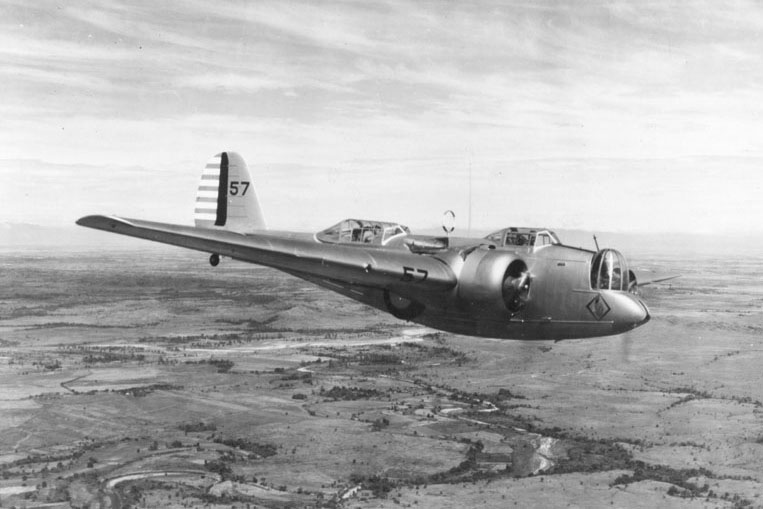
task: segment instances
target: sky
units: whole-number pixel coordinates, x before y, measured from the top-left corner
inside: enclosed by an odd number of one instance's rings
[[[207,159],[223,150],[239,151],[249,164],[267,222],[273,228],[315,231],[348,217],[397,221],[415,228],[439,225],[444,210],[455,211],[457,232],[526,225],[622,232],[763,233],[763,199],[763,4],[758,2],[544,1],[459,2],[453,1],[286,1],[228,2],[78,1],[66,2],[1,0],[0,15],[0,222],[68,226],[83,214],[102,213],[192,225],[197,179]]]

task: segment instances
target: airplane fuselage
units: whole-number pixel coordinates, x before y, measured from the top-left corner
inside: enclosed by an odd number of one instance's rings
[[[194,209],[195,227],[100,215],[83,217],[76,223],[89,227],[211,253],[210,264],[217,265],[221,256],[272,267],[410,321],[442,330],[468,335],[510,339],[565,339],[619,334],[646,323],[650,317],[646,305],[635,295],[636,279],[621,254],[611,249],[592,251],[563,245],[552,231],[541,228],[504,228],[484,238],[459,238],[414,236],[406,226],[390,222],[356,219],[347,219],[315,234],[267,230],[247,165],[238,153],[223,152],[211,158],[202,171]]]
[[[361,278],[350,284],[342,283],[328,274],[324,277],[291,273],[319,285],[412,322],[459,334],[508,339],[566,339],[612,335],[628,331],[648,321],[650,316],[646,305],[635,295],[627,291],[591,288],[591,262],[597,252],[563,245],[530,246],[509,248],[496,246],[482,239],[450,238],[450,247],[435,254],[413,256],[403,251],[404,259],[395,255],[402,246],[362,250],[369,253],[368,274],[380,270],[399,274],[399,282],[381,290],[363,286]],[[532,275],[523,304],[515,311],[507,308],[503,287],[506,272],[513,263],[523,264],[522,269]],[[405,300],[419,304],[410,309],[390,299],[390,295],[405,295]],[[432,291],[431,286],[416,288],[425,279],[438,281],[439,291]],[[441,263],[434,271],[431,267],[432,258]]]

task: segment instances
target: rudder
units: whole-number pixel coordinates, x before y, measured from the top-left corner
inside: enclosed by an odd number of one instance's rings
[[[222,152],[209,160],[203,170],[197,192],[194,216],[196,227],[217,228],[245,233],[250,231],[267,229],[247,165],[242,157],[234,152]]]

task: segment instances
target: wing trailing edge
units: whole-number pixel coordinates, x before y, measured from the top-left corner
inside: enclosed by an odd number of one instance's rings
[[[352,246],[327,245],[317,242],[312,235],[264,231],[250,234],[224,230],[178,225],[111,216],[93,215],[80,218],[76,223],[82,226],[210,253],[214,253],[231,258],[267,266],[293,273],[299,273],[339,280],[349,284],[395,290],[404,293],[411,289],[416,292],[445,291],[457,286],[457,277],[445,262],[431,256],[416,255],[406,251],[382,250],[370,250]]]

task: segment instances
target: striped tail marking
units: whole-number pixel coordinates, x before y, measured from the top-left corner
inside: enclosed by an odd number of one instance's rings
[[[217,226],[225,226],[227,219],[227,189],[229,177],[228,172],[228,154],[224,152],[210,159],[203,170],[197,193],[194,217],[196,221]]]

